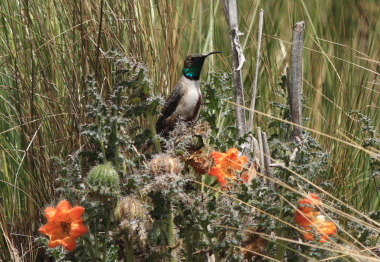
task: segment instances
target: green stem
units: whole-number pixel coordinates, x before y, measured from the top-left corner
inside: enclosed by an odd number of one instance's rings
[[[106,222],[106,223],[105,240],[103,244],[103,261],[107,261],[106,257],[107,251],[107,241],[109,237],[110,225],[111,218],[110,216],[111,212],[107,213],[109,214]]]
[[[283,244],[283,242],[276,241],[275,243],[285,248],[285,250],[289,250],[295,253],[297,253],[301,256],[298,259],[299,262],[306,261],[317,261],[317,260],[307,255],[305,255],[309,253],[310,247],[302,245],[301,246],[301,252],[298,250],[292,248],[287,245],[287,243]],[[266,239],[269,241],[271,240],[268,238],[264,238]]]
[[[95,223],[94,226],[94,232],[95,236],[94,234],[95,248],[95,254],[98,258],[99,256],[99,251],[98,240],[98,236],[97,223]]]
[[[302,251],[303,254],[305,254],[309,255],[310,251],[310,247],[308,246],[303,246]],[[298,261],[301,262],[305,261],[305,257],[303,256],[299,256]]]
[[[114,163],[115,169],[119,171],[119,149],[118,136],[119,128],[117,119],[118,111],[116,108],[119,108],[119,100],[117,95],[115,95],[114,102],[115,106],[117,106],[112,109],[112,115],[114,118],[111,137],[110,142],[112,142],[111,146],[114,148],[115,156]]]
[[[279,260],[283,260],[283,258],[284,258],[287,246],[287,244],[285,241],[281,240],[277,241],[282,244],[277,244],[277,249],[276,258]],[[281,198],[281,206],[280,210],[279,219],[283,219],[283,213],[285,202],[283,198]],[[278,232],[277,233],[280,237],[284,237],[285,233],[286,233],[284,228],[280,228]],[[282,197],[285,193],[285,187],[283,187],[282,192]]]
[[[104,142],[102,138],[101,137],[99,141],[100,143],[102,154],[103,154],[104,162],[107,162],[105,149],[104,144]]]
[[[225,258],[226,261],[229,261],[230,258],[233,254],[234,248],[235,248],[232,244],[228,250],[227,254]],[[232,234],[236,236],[236,233]]]
[[[171,200],[169,200],[169,204],[168,223],[168,242],[170,250],[171,256],[170,261],[172,262],[176,262],[176,251],[174,247],[175,247],[176,243],[174,225],[174,215],[173,204]]]
[[[188,262],[192,262],[193,261],[192,257],[193,249],[193,245],[194,241],[191,241],[191,237],[188,228],[185,228],[184,233],[184,237],[186,248]],[[181,207],[181,205],[178,206],[178,211],[183,220],[184,218],[185,220],[185,216]]]
[[[92,261],[96,261],[97,259],[96,260],[96,255],[92,245],[91,246],[91,242],[88,236],[87,235],[84,239],[84,242],[88,252],[89,252],[90,256]]]
[[[155,121],[154,123],[153,115],[149,113],[148,114],[147,119],[151,130],[154,137],[157,135],[157,134],[155,126]],[[154,143],[156,148],[157,153],[162,153],[161,145],[159,140],[158,139],[154,139]]]
[[[115,157],[114,162],[115,168],[118,172],[119,168],[119,147],[117,139],[118,130],[119,130],[118,126],[117,121],[115,121],[113,129],[114,133],[113,135],[114,137],[114,143],[116,144],[115,149]]]
[[[282,261],[285,255],[287,247],[287,243],[283,240],[278,240],[277,243],[277,248],[276,259]],[[284,231],[281,231],[279,236],[282,237],[284,237]]]
[[[133,244],[131,240],[127,239],[125,241],[126,246],[125,244],[126,256],[126,261],[131,262],[135,262],[136,260],[134,255]]]
[[[196,248],[198,243],[199,244],[202,237],[201,232],[199,231],[195,231],[191,229],[191,226],[188,226],[184,225],[184,239],[186,247],[187,258],[186,258],[188,262],[195,262],[200,261],[201,257],[200,253],[197,255],[193,254],[198,250]],[[179,213],[183,220],[187,219],[186,218],[182,208],[180,204],[177,209]]]
[[[105,164],[107,160],[106,158],[106,154],[104,144],[104,142],[101,134],[100,137],[99,141],[100,145],[104,160],[104,162]],[[95,121],[97,126],[98,130],[101,130],[101,126],[99,121],[99,117],[97,116]]]
[[[213,253],[215,258],[215,262],[219,262],[221,261],[221,257],[220,259],[219,255],[215,249],[215,248],[212,241],[212,237],[208,234],[207,228],[208,227],[203,224],[205,223],[200,223],[202,224],[202,228],[205,235],[209,243],[209,245]]]

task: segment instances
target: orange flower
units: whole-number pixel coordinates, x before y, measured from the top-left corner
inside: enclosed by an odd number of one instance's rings
[[[295,218],[295,222],[301,226],[304,227],[311,225],[313,221],[313,217],[319,214],[314,214],[314,212],[313,211],[316,205],[322,205],[322,203],[318,196],[316,194],[312,193],[313,194],[309,194],[308,198],[302,199],[299,203],[297,211],[296,209]]]
[[[224,178],[228,178],[232,180],[236,180],[236,171],[241,171],[244,164],[248,163],[248,157],[246,156],[238,157],[238,150],[235,148],[231,148],[225,153],[214,151],[210,155],[214,160],[215,166],[210,169],[209,174],[212,176],[216,176],[218,181],[222,186],[222,187],[226,186],[227,182]]]
[[[314,207],[322,205],[322,202],[315,193],[308,195],[308,198],[302,199],[299,203],[298,208],[295,212],[295,222],[302,227],[308,232],[303,235],[305,239],[310,241],[315,239],[315,235],[320,237],[319,242],[324,243],[328,240],[329,236],[336,234],[337,230],[334,223],[330,221],[325,221],[325,218],[322,214],[321,216],[319,211],[314,211]]]
[[[314,234],[311,232],[305,233],[304,236],[305,239],[310,241],[315,239],[315,235],[316,235],[321,238],[320,239],[319,242],[324,243],[330,238],[328,237],[337,233],[337,230],[335,224],[331,221],[326,221],[319,225],[318,224],[314,224],[313,226],[315,230],[315,234]],[[306,231],[311,231],[312,229],[313,228],[309,227],[304,229],[308,230]],[[320,217],[325,217],[323,216],[322,216]]]
[[[321,243],[325,243],[328,239],[328,236],[333,235],[337,233],[337,230],[335,224],[331,221],[327,221],[323,223],[322,227],[318,228],[317,227],[317,232],[321,234],[322,234],[322,236],[320,240]]]
[[[39,229],[40,232],[49,236],[50,238],[49,247],[54,248],[61,244],[64,247],[69,251],[73,251],[75,249],[76,245],[75,239],[88,232],[88,228],[82,224],[84,221],[81,217],[84,212],[84,208],[81,206],[76,206],[71,209],[70,203],[66,200],[62,200],[57,206],[56,208],[50,207],[45,208],[45,215],[48,219],[48,223],[43,226]]]

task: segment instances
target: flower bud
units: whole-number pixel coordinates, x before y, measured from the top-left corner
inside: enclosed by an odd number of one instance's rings
[[[101,195],[110,195],[117,196],[120,191],[119,181],[119,177],[117,172],[110,162],[95,166],[89,173],[87,179],[87,183],[92,191],[97,193]]]
[[[150,163],[150,168],[153,173],[157,175],[164,174],[180,173],[181,168],[178,160],[169,156],[165,155],[157,155]]]
[[[140,248],[142,252],[146,252],[146,247],[148,239],[147,231],[147,227],[149,227],[148,211],[144,206],[141,201],[138,200],[129,196],[127,197],[120,198],[115,209],[115,217],[119,224],[119,234],[126,236],[139,250]]]
[[[204,174],[208,173],[209,169],[211,168],[212,162],[204,150],[198,150],[191,154],[189,158],[186,159],[187,163],[194,168],[194,169],[197,174]]]
[[[325,216],[323,215],[319,215],[315,217],[315,224],[318,226],[322,226],[324,224],[325,220]]]
[[[129,197],[124,197],[120,199],[119,200],[116,207],[115,212],[115,218],[118,220],[126,219],[128,220],[132,220],[138,218],[142,218],[142,219],[146,217],[146,210],[145,208],[139,200],[133,198],[128,196]]]

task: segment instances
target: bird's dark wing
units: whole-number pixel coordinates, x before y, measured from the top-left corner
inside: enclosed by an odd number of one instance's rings
[[[169,131],[174,127],[174,122],[172,123],[168,123],[167,121],[170,116],[176,111],[178,105],[181,100],[184,91],[182,87],[182,84],[178,83],[175,88],[173,92],[167,100],[160,116],[157,121],[156,126],[156,130],[157,134],[164,136],[166,136]]]

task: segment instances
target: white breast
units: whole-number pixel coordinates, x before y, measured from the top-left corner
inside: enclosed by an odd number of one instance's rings
[[[194,110],[201,96],[200,87],[200,82],[199,80],[195,81],[185,78],[185,80],[183,80],[183,84],[186,88],[187,91],[186,91],[182,100],[177,108],[176,113],[179,117],[186,119],[187,118],[191,118],[194,114]]]

